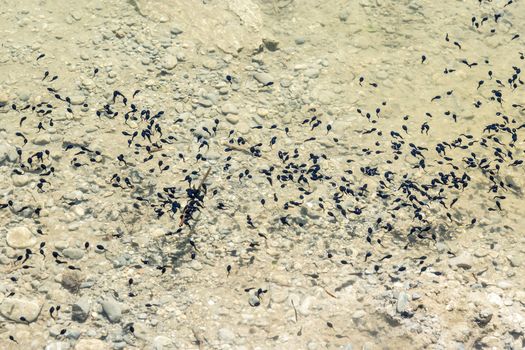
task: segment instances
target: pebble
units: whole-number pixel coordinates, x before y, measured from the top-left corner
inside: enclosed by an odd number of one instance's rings
[[[524,255],[510,255],[506,257],[512,267],[518,267],[522,266],[525,260],[525,259],[523,256]]]
[[[464,269],[469,269],[471,268],[473,263],[473,259],[471,255],[467,253],[464,253],[456,257],[449,259],[449,265],[452,267],[458,267]]]
[[[490,303],[494,305],[501,306],[503,305],[503,301],[501,297],[497,294],[492,292],[487,295],[487,299],[489,302]]]
[[[28,175],[27,174],[17,175],[13,174],[11,178],[12,178],[13,185],[17,187],[21,187],[25,186],[31,182],[31,177]]]
[[[162,62],[162,68],[166,69],[167,70],[171,70],[175,68],[177,64],[177,59],[175,56],[169,55],[167,56],[165,56]]]
[[[318,78],[319,76],[320,70],[317,68],[309,68],[304,71],[304,75],[309,78],[312,79]]]
[[[352,315],[352,319],[357,320],[363,318],[365,315],[366,317],[366,312],[363,310],[359,310],[355,311]]]
[[[84,250],[77,248],[66,248],[68,249],[64,249],[63,252],[64,256],[71,259],[77,260],[81,259],[84,255]]]
[[[183,33],[183,30],[178,27],[175,26],[171,28],[170,33],[175,36]]]
[[[202,98],[198,100],[198,104],[204,107],[208,108],[212,106],[213,106],[213,104],[211,100]]]
[[[49,133],[42,133],[37,136],[32,140],[33,144],[38,145],[46,145],[50,143],[51,139]]]
[[[272,52],[278,50],[279,43],[276,39],[272,38],[263,38],[263,43],[266,48],[267,49]]]
[[[15,162],[18,158],[18,156],[15,148],[6,143],[4,144],[0,144],[0,166],[5,165],[5,163],[10,162]],[[5,137],[7,136],[1,135],[0,136],[1,137]]]
[[[297,310],[301,315],[306,316],[310,314],[310,310],[309,309],[314,301],[315,301],[315,298],[311,296],[306,296],[308,297],[305,297],[297,309]]]
[[[71,348],[70,344],[66,342],[59,341],[57,342],[52,342],[47,344],[45,348],[45,350],[67,350]]]
[[[250,306],[255,307],[259,306],[260,304],[260,300],[256,295],[252,294],[251,294],[248,301],[249,301]]]
[[[220,330],[219,328],[218,335],[219,339],[223,341],[228,343],[234,340],[235,338],[235,333],[231,330],[227,328],[221,328]]]
[[[40,313],[42,307],[41,303],[35,300],[29,300],[14,298],[5,298],[0,307],[0,313],[5,317],[15,322],[22,323],[26,323],[19,318],[24,316],[27,322],[34,322],[38,317]]]
[[[232,103],[227,102],[221,107],[221,111],[223,115],[234,114],[238,114],[238,110],[236,106]]]
[[[101,305],[106,316],[111,323],[116,323],[120,322],[122,315],[122,310],[120,304],[116,301],[114,299],[110,298],[101,302]]]
[[[409,298],[407,293],[403,291],[399,293],[397,300],[396,309],[398,313],[408,312],[408,306]]]
[[[172,343],[171,339],[165,336],[156,336],[153,340],[153,348],[156,350],[166,350],[172,347]]]
[[[349,16],[349,12],[346,10],[344,10],[340,12],[338,17],[341,22],[346,22]]]
[[[91,305],[89,298],[84,296],[77,300],[72,306],[72,320],[79,322],[83,322],[87,320],[90,311]]]
[[[9,98],[7,94],[3,92],[0,92],[0,108],[5,106],[9,101]]]
[[[295,38],[295,44],[299,45],[303,45],[305,42],[305,38],[301,37],[299,37]]]
[[[101,340],[97,339],[81,339],[76,345],[74,349],[77,350],[105,350],[109,349],[109,347],[106,343]]]
[[[260,83],[266,85],[271,82],[274,82],[274,80],[272,76],[270,74],[262,72],[260,72],[254,74],[254,79],[258,81]]]
[[[71,103],[73,105],[81,105],[85,103],[86,98],[84,95],[80,94],[74,94],[74,95],[70,97]]]
[[[10,247],[20,249],[27,248],[31,247],[36,244],[36,239],[28,228],[24,226],[21,226],[10,229],[6,237],[7,243]]]

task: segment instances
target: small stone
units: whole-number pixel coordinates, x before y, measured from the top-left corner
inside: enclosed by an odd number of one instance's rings
[[[106,316],[111,323],[116,323],[120,322],[122,316],[122,312],[120,304],[116,301],[111,298],[101,302],[101,305]]]
[[[269,83],[273,83],[274,81],[273,77],[270,74],[262,72],[260,72],[254,74],[254,78],[260,83],[264,85],[268,85]]]
[[[76,345],[74,349],[77,350],[105,350],[109,349],[109,347],[106,343],[101,340],[97,339],[81,339]]]
[[[263,108],[258,108],[256,111],[257,115],[261,117],[266,117],[268,115],[269,111],[267,109]]]
[[[399,293],[397,300],[396,309],[398,313],[403,313],[408,311],[408,304],[409,300],[408,299],[408,294],[405,292],[403,291]]]
[[[171,28],[170,33],[175,36],[183,33],[183,30],[182,30],[178,27],[175,26]]]
[[[501,297],[497,294],[492,292],[487,295],[487,299],[489,302],[490,303],[497,306],[501,306],[503,305],[503,301]]]
[[[171,70],[175,68],[177,64],[177,59],[175,56],[169,55],[167,56],[165,56],[162,62],[162,68],[166,69],[167,70]]]
[[[79,322],[85,322],[87,319],[89,315],[91,305],[89,299],[86,297],[82,297],[76,301],[72,306],[72,320]]]
[[[259,306],[260,304],[260,300],[256,295],[252,294],[251,294],[249,298],[249,302],[250,306],[255,307]]]
[[[66,350],[70,349],[70,344],[66,342],[59,341],[57,342],[52,342],[47,344],[45,348],[45,350]]]
[[[221,111],[223,115],[234,114],[238,114],[238,110],[236,106],[234,104],[227,102],[221,107]]]
[[[302,37],[297,37],[296,39],[295,37],[295,41],[294,39],[296,45],[303,45],[305,43],[305,39]]]
[[[153,339],[153,348],[156,350],[167,350],[172,344],[172,343],[171,339],[165,336],[158,336]]]
[[[61,284],[63,287],[71,292],[76,292],[79,290],[80,286],[83,281],[83,278],[79,271],[67,271],[62,274]]]
[[[76,94],[70,97],[71,103],[73,105],[81,105],[85,103],[86,98],[84,95],[80,94]]]
[[[18,96],[20,100],[26,102],[28,101],[30,97],[29,93],[25,92],[20,92]]]
[[[340,12],[338,17],[341,22],[346,22],[349,16],[349,12],[346,10],[344,10]]]
[[[75,260],[77,260],[81,259],[84,255],[84,250],[77,248],[68,248],[63,250],[63,253],[65,257]]]
[[[272,51],[272,52],[278,50],[278,48],[279,42],[276,40],[272,38],[263,38],[263,43],[267,50]]]
[[[44,134],[40,134],[33,139],[33,144],[38,145],[45,145],[50,143],[51,139],[50,135],[47,133],[42,133]]]
[[[517,255],[511,255],[507,256],[507,259],[512,267],[519,267],[524,264],[525,259],[522,254],[521,256],[516,254]]]
[[[352,319],[357,320],[363,318],[365,315],[366,317],[366,312],[363,310],[359,310],[355,311],[352,315]]]
[[[309,310],[312,304],[315,300],[315,298],[311,296],[306,296],[308,297],[305,297],[297,309],[297,310],[301,315],[306,316],[310,314],[310,310]]]
[[[31,182],[31,177],[26,174],[18,175],[13,174],[12,177],[12,181],[14,186],[18,187],[22,187],[26,185]]]
[[[502,289],[510,289],[512,287],[512,283],[510,281],[504,280],[502,280],[497,283],[497,286]]]
[[[320,72],[319,69],[315,68],[309,68],[304,71],[304,75],[309,78],[312,79],[318,78]]]
[[[9,99],[8,95],[2,92],[0,92],[0,107],[2,107],[6,105],[7,103],[8,105]]]
[[[233,341],[235,338],[235,334],[232,330],[225,328],[221,328],[218,332],[218,338],[227,343]]]
[[[5,298],[0,307],[0,313],[5,317],[15,322],[22,323],[27,323],[34,322],[38,317],[42,308],[42,304],[35,300],[28,300],[13,298]],[[22,316],[25,320],[21,320]]]
[[[11,228],[7,234],[6,239],[7,243],[10,247],[19,249],[28,248],[36,244],[36,239],[28,228],[23,226]]]
[[[452,267],[458,267],[464,269],[469,269],[471,268],[473,263],[473,259],[471,255],[467,253],[464,253],[460,255],[451,259],[449,259],[449,265]]]
[[[204,68],[206,68],[210,70],[216,70],[218,67],[218,63],[216,60],[209,58],[208,58],[204,60],[203,64],[202,64]]]
[[[485,327],[491,320],[493,315],[492,311],[488,309],[483,309],[485,310],[480,311],[479,315],[475,318],[475,322],[481,327]]]
[[[197,260],[192,260],[189,264],[189,265],[193,270],[198,271],[202,270],[203,267],[201,263]]]
[[[208,108],[212,106],[213,104],[211,100],[202,98],[198,100],[198,104],[204,107]]]
[[[15,147],[13,147],[6,143],[7,144],[0,144],[0,167],[8,162],[13,162],[17,161],[18,157]],[[2,135],[0,135],[0,137],[5,137]]]

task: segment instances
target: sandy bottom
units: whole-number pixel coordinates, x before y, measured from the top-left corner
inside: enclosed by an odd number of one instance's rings
[[[524,67],[525,1],[394,1],[244,0],[168,1],[152,0],[67,2],[29,0],[5,3],[0,10],[0,252],[0,349],[521,349],[525,347],[525,259],[524,212],[525,89],[521,71]]]

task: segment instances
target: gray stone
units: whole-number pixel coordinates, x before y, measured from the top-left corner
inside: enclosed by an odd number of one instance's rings
[[[38,145],[45,145],[50,143],[51,139],[50,135],[46,133],[42,133],[44,134],[40,134],[33,139],[33,144]]]
[[[338,18],[339,16],[339,20],[343,22],[346,22],[349,16],[349,12],[346,10],[344,10],[340,12]]]
[[[175,68],[177,64],[177,59],[176,57],[171,55],[166,55],[168,56],[165,56],[162,62],[162,68],[166,69],[167,70],[171,70]]]
[[[20,249],[32,247],[36,243],[36,239],[28,228],[24,226],[21,226],[10,229],[6,236],[7,244],[11,247]]]
[[[220,330],[219,328],[218,335],[219,339],[227,343],[233,341],[235,338],[235,333],[231,330],[227,328],[221,328]]]
[[[84,255],[84,250],[77,248],[68,248],[63,250],[63,253],[65,257],[75,260],[77,260],[81,259]]]
[[[81,105],[85,103],[86,98],[84,95],[80,94],[76,94],[70,97],[71,103],[73,105]]]
[[[398,313],[408,312],[408,306],[409,298],[407,293],[403,291],[399,293],[397,300],[396,309]]]
[[[86,321],[89,315],[91,305],[89,299],[86,297],[82,297],[76,301],[72,306],[72,320],[79,322],[83,322]]]
[[[70,349],[70,344],[66,342],[58,341],[56,342],[52,342],[47,344],[45,348],[45,350],[66,350]]]
[[[9,103],[9,97],[6,93],[2,92],[0,92],[0,107],[2,107]]]
[[[81,332],[77,329],[68,329],[65,335],[66,338],[71,339],[75,339],[75,340],[79,338],[81,334]]]
[[[16,148],[6,143],[4,144],[0,144],[0,166],[5,164],[8,162],[15,162],[18,158],[18,156],[16,152]],[[4,135],[0,135],[0,138],[5,136]]]
[[[171,339],[165,336],[158,336],[153,339],[153,348],[156,350],[163,350],[167,349],[171,347],[172,343]]]
[[[238,114],[238,110],[236,106],[233,104],[229,102],[227,102],[221,107],[221,111],[223,115],[234,114]]]
[[[74,350],[104,350],[109,349],[109,347],[104,341],[97,339],[82,339],[76,343]]]
[[[480,311],[478,315],[475,319],[475,322],[481,327],[485,327],[491,320],[493,315],[492,311],[488,309],[483,309],[485,310]]]
[[[278,50],[278,48],[279,42],[276,40],[272,38],[263,38],[262,40],[264,45],[268,50],[273,52],[274,51]]]
[[[449,265],[452,267],[458,267],[464,269],[469,269],[471,268],[473,263],[473,259],[471,255],[468,253],[464,253],[451,259],[449,259]]]
[[[111,298],[101,302],[101,305],[106,316],[111,323],[116,323],[120,322],[122,315],[122,309],[119,303],[113,299]]]
[[[213,104],[211,100],[202,98],[200,100],[199,98],[198,104],[204,107],[208,108],[212,106]]]
[[[516,255],[511,255],[507,256],[507,259],[512,267],[519,267],[524,264],[525,259],[523,255],[515,254]]]
[[[255,307],[259,306],[260,304],[260,300],[256,295],[252,294],[251,294],[249,298],[249,302],[250,306]]]
[[[5,298],[0,307],[0,313],[5,317],[15,322],[22,323],[27,323],[34,322],[38,317],[40,313],[42,307],[41,303],[35,300],[29,300],[14,298]]]
[[[170,33],[173,35],[178,35],[183,33],[183,30],[178,27],[175,26],[171,28]]]
[[[304,71],[304,75],[309,78],[312,79],[318,78],[320,72],[318,68],[309,68]]]
[[[272,82],[274,82],[274,80],[272,76],[270,74],[262,72],[260,72],[254,74],[254,79],[255,79],[260,83],[266,85],[267,85]]]
[[[299,45],[303,45],[305,42],[305,38],[301,37],[299,37],[295,38],[295,44]]]
[[[12,177],[12,181],[14,186],[18,187],[22,187],[25,186],[31,182],[31,178],[30,176],[26,174],[18,175],[13,174]]]

